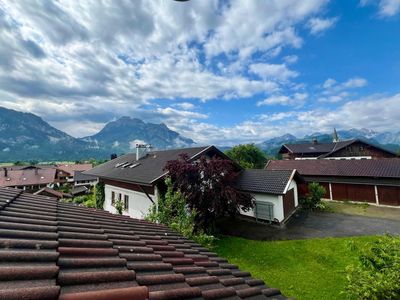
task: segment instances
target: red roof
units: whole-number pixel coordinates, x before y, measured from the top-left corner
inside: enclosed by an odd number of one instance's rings
[[[268,170],[291,170],[296,169],[301,175],[310,176],[334,176],[357,177],[400,178],[400,158],[386,158],[384,159],[373,159],[351,160],[310,159],[304,160],[272,160],[268,162],[265,168]]]
[[[45,185],[54,182],[56,173],[56,169],[44,168],[46,169],[36,168],[32,168],[34,169],[28,168],[30,169],[7,170],[7,177],[5,170],[0,170],[0,186],[16,186],[41,185]]]
[[[93,168],[93,165],[89,163],[85,164],[60,164],[56,165],[56,168],[60,170],[62,170],[72,175],[73,176],[75,171],[85,171],[89,170]]]
[[[263,281],[251,278],[250,273],[242,271],[215,253],[187,239],[165,226],[130,218],[126,216],[114,215],[107,212],[55,201],[49,197],[26,194],[11,188],[0,188],[0,261],[0,299],[75,299],[138,299],[219,299],[223,298],[236,299],[250,298],[255,299],[285,299],[277,289],[268,288]]]

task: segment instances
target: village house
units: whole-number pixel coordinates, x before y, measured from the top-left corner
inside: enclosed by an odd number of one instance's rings
[[[24,166],[22,167],[4,167],[1,173],[0,180],[0,187],[11,187],[33,192],[45,187],[53,187],[56,181],[56,176],[57,170],[54,168],[42,168],[35,166]]]
[[[148,213],[153,204],[157,204],[159,190],[163,185],[163,180],[167,174],[164,168],[168,161],[178,159],[180,154],[187,153],[192,162],[204,155],[210,158],[215,156],[225,159],[231,159],[214,146],[158,151],[148,151],[145,146],[138,145],[136,153],[121,156],[85,172],[90,175],[99,177],[100,181],[104,183],[105,195],[104,209],[113,213],[117,212],[114,205],[117,200],[124,201],[124,214],[136,218],[143,219]],[[256,205],[254,210],[242,214],[261,220],[281,222],[287,219],[298,205],[298,200],[296,182],[298,176],[295,171],[272,172],[264,170],[244,170],[239,166],[235,164],[240,175],[237,188],[253,195]]]
[[[6,166],[2,168],[0,179],[0,187],[11,187],[21,189],[33,193],[43,188],[47,188],[47,193],[49,188],[53,188],[65,184],[73,184],[74,182],[75,173],[84,171],[92,168],[92,164],[51,164],[47,165],[38,165],[16,166]],[[92,184],[93,179],[91,176],[89,184]]]
[[[215,156],[227,158],[220,150],[213,146],[157,151],[152,151],[144,145],[137,145],[136,149],[136,153],[126,154],[96,167],[83,173],[89,175],[98,177],[100,181],[104,183],[105,195],[104,209],[113,213],[117,212],[114,206],[115,201],[120,200],[124,202],[124,214],[136,218],[143,219],[148,213],[153,204],[157,203],[158,197],[158,189],[159,183],[163,183],[164,177],[167,173],[163,170],[168,161],[178,159],[180,154],[187,153],[192,161],[203,155],[211,158]]]
[[[91,175],[83,173],[83,171],[75,171],[74,174],[73,179],[74,183],[74,187],[83,186],[90,187],[96,185],[98,181],[98,177]]]
[[[365,159],[388,158],[392,158],[398,156],[393,152],[359,139],[354,139],[343,141],[334,140],[332,143],[319,143],[316,138],[310,143],[285,144],[280,148],[279,152],[284,160],[316,159]]]
[[[268,162],[265,168],[270,171],[275,170],[291,170],[296,169],[306,183],[299,184],[299,192],[300,196],[304,196],[308,192],[307,188],[307,184],[311,182],[316,182],[324,186],[326,193],[323,198],[330,200],[362,202],[377,205],[400,206],[400,158],[384,158],[382,159],[358,160],[272,160]]]

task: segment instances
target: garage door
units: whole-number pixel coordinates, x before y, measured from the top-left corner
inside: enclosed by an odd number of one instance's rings
[[[400,187],[380,186],[378,186],[378,191],[379,203],[383,205],[387,205],[400,206]]]
[[[333,200],[343,200],[374,203],[376,202],[375,197],[375,193],[374,186],[370,185],[365,185],[345,184],[333,183],[332,188]]]
[[[286,219],[295,208],[295,202],[294,189],[290,189],[283,197],[284,216]]]

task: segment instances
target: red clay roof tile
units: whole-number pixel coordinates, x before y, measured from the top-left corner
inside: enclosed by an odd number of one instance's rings
[[[252,279],[249,272],[242,272],[215,253],[181,236],[165,226],[115,215],[102,211],[57,202],[46,197],[26,195],[13,189],[0,189],[0,229],[0,299],[8,299],[49,299],[77,300],[82,299],[176,299],[195,298],[215,299],[222,298],[237,299],[249,297],[268,298],[264,294],[283,298],[277,289],[268,289],[264,282]]]

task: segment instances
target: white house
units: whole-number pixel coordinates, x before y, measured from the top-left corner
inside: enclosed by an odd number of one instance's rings
[[[299,205],[298,197],[297,182],[300,178],[296,170],[267,170],[263,169],[259,170],[251,169],[242,171],[238,183],[238,188],[253,195],[255,202],[254,208],[246,212],[241,211],[242,215],[260,220],[281,223],[288,219],[293,213]]]
[[[181,154],[186,153],[193,161],[203,155],[210,157],[218,156],[227,159],[228,157],[222,152],[213,146],[157,151],[151,151],[143,145],[137,145],[136,153],[124,155],[98,166],[83,173],[98,177],[100,181],[105,184],[105,198],[104,209],[115,214],[116,210],[114,205],[115,201],[120,200],[124,202],[124,210],[123,214],[128,215],[134,218],[143,219],[148,213],[153,204],[156,204],[158,200],[158,192],[157,187],[159,182],[162,181],[167,173],[164,169],[165,165],[169,161],[178,159]]]

